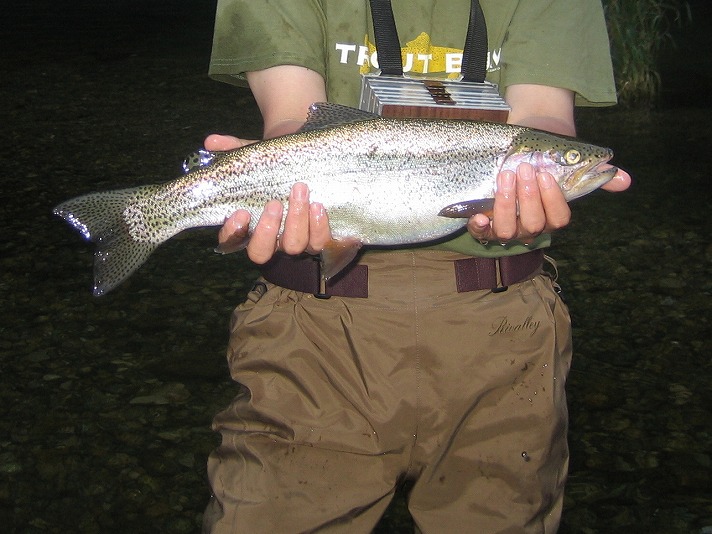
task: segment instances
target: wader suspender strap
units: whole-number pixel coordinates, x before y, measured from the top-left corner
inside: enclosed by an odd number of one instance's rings
[[[390,0],[370,0],[379,67],[383,75],[403,76],[403,72],[400,43]],[[484,82],[486,73],[487,51],[488,44],[486,24],[479,0],[471,0],[470,17],[463,54],[461,73],[464,80],[471,82]]]
[[[378,53],[378,62],[381,73],[386,75],[403,76],[403,71],[402,64],[401,49],[391,4],[391,0],[370,0],[376,46]]]
[[[482,9],[478,0],[472,0],[470,12],[470,17],[464,49],[461,70],[462,77],[464,81],[481,83],[485,81],[488,46],[488,40],[486,24]]]

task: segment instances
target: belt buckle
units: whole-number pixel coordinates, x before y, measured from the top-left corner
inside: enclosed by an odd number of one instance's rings
[[[332,297],[326,291],[326,278],[323,274],[323,266],[322,261],[320,256],[318,259],[319,260],[315,259],[317,262],[318,292],[314,293],[314,297],[319,299],[326,300]]]
[[[495,262],[496,282],[496,287],[492,288],[491,291],[493,293],[501,293],[507,291],[509,286],[502,285],[501,267],[500,258],[494,258]]]

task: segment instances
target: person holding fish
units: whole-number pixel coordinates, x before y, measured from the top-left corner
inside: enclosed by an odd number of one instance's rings
[[[408,508],[420,532],[555,532],[560,520],[568,461],[565,383],[571,359],[571,321],[552,278],[542,269],[543,249],[550,243],[550,233],[569,224],[572,212],[551,168],[521,159],[497,173],[491,213],[472,213],[463,233],[423,246],[374,249],[366,247],[338,274],[326,281],[312,256],[343,248],[353,257],[353,243],[334,243],[328,209],[310,199],[309,176],[295,175],[286,215],[281,200],[267,200],[256,225],[248,210],[237,211],[225,221],[218,238],[224,251],[246,246],[249,257],[263,268],[263,276],[234,314],[228,356],[232,377],[242,386],[232,404],[214,418],[214,429],[222,434],[222,443],[210,456],[208,468],[213,495],[204,516],[204,532],[369,532],[374,528],[400,484],[410,480]],[[314,102],[328,102],[357,107],[362,75],[378,70],[369,3],[365,0],[218,0],[210,74],[214,79],[250,86],[264,119],[265,140],[300,131]],[[614,105],[616,98],[602,6],[597,0],[480,0],[488,31],[487,80],[496,84],[510,108],[508,123],[574,137],[574,105]],[[457,77],[472,2],[464,0],[394,0],[393,8],[408,76]],[[602,162],[594,169],[609,176],[603,189],[622,192],[631,184],[629,175]],[[214,134],[204,141],[208,150],[230,150],[252,141]],[[369,133],[342,143],[344,156]],[[389,193],[394,210],[411,201]],[[579,149],[563,153],[568,160],[582,158]]]

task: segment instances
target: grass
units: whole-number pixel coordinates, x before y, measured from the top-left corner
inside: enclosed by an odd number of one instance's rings
[[[658,60],[661,47],[666,41],[672,42],[671,28],[676,24],[680,24],[691,17],[689,4],[682,0],[603,0],[610,39],[619,103],[629,106],[651,107],[657,100],[660,90],[660,78],[658,70]]]

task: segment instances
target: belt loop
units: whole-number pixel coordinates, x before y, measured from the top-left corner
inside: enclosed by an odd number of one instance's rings
[[[562,288],[558,282],[559,273],[557,264],[555,260],[551,257],[545,254],[543,256],[544,261],[550,264],[554,270],[553,273],[546,269],[543,269],[543,273],[550,279],[553,286],[556,292],[563,298],[563,292]]]
[[[247,299],[253,302],[253,303],[257,303],[264,295],[268,290],[268,288],[264,281],[258,280],[254,284],[250,291],[248,292]]]
[[[545,271],[549,275],[553,282],[557,282],[558,280],[559,274],[557,262],[556,263],[555,259],[545,254],[543,256],[544,260],[551,265],[555,272],[551,273]]]

